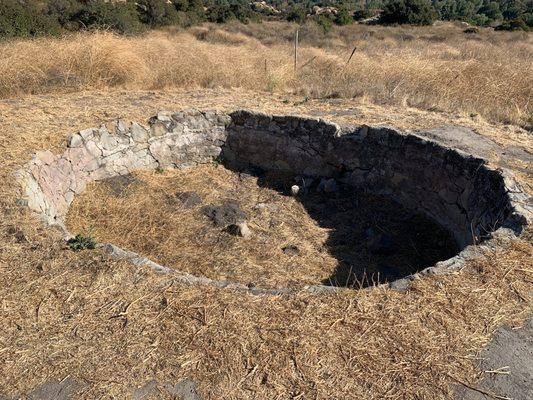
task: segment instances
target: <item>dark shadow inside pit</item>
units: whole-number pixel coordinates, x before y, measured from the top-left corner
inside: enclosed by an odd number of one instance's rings
[[[310,215],[320,226],[331,231],[325,244],[330,254],[339,261],[337,267],[332,276],[320,283],[325,285],[354,288],[361,288],[396,280],[431,266],[438,262],[455,256],[460,250],[453,237],[450,233],[428,217],[408,210],[390,198],[354,190],[352,187],[335,182],[336,188],[328,193],[324,191],[319,178],[306,178],[309,186],[298,193],[296,197]],[[303,182],[289,173],[266,172],[258,168],[253,168],[244,172],[256,176],[258,185],[273,189],[286,196],[291,196],[291,186]]]

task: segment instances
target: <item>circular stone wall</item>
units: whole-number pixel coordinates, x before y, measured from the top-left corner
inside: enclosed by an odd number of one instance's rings
[[[528,199],[509,173],[490,168],[484,160],[416,135],[402,132],[390,127],[350,126],[342,127],[320,119],[291,116],[273,116],[242,110],[228,115],[209,111],[187,110],[175,113],[163,112],[150,119],[147,126],[123,121],[84,130],[70,136],[67,148],[63,154],[55,155],[48,151],[39,153],[17,173],[29,207],[40,215],[47,224],[60,226],[68,235],[65,226],[66,214],[75,196],[83,191],[89,182],[126,174],[138,169],[183,168],[219,160],[231,169],[241,171],[257,168],[268,171],[284,172],[303,177],[328,178],[364,191],[389,196],[407,208],[430,217],[452,234],[462,252],[455,257],[423,271],[437,273],[460,267],[464,261],[477,253],[482,247],[467,246],[480,243],[496,232],[505,235],[520,233],[524,225],[530,223],[532,212],[525,205]],[[136,265],[146,264],[159,271],[175,273],[188,283],[206,283],[248,290],[245,286],[179,273],[140,256],[109,244],[102,246],[114,256],[129,258]],[[414,276],[390,283],[394,288],[404,288]],[[320,285],[307,288],[313,290],[326,289]],[[270,292],[251,288],[255,292]]]

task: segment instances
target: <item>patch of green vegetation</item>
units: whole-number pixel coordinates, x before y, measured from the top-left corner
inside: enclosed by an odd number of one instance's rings
[[[77,234],[74,238],[68,239],[67,244],[71,250],[76,251],[84,250],[89,249],[95,249],[96,245],[96,241],[95,240],[92,236],[86,236],[79,234]]]
[[[386,24],[400,24],[423,25],[431,25],[437,18],[437,13],[428,0],[391,0],[385,4],[383,11],[380,17],[381,21]]]
[[[437,19],[464,21],[477,26],[492,26],[499,30],[530,30],[533,26],[533,0],[373,0],[362,3],[349,0],[296,0],[288,2],[277,0],[267,0],[267,6],[260,7],[246,0],[128,0],[117,2],[102,0],[0,0],[0,38],[27,37],[46,35],[56,35],[62,32],[90,29],[108,29],[125,34],[135,34],[149,28],[174,25],[186,27],[204,22],[224,23],[234,19],[243,23],[258,22],[264,19],[280,19],[302,24],[312,20],[327,34],[334,25],[347,25],[359,20],[380,15],[375,23],[427,25]]]

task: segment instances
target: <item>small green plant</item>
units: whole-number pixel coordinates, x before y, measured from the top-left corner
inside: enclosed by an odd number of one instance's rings
[[[159,166],[155,169],[155,173],[158,174],[163,174],[165,170]]]
[[[67,244],[71,250],[76,251],[88,249],[94,249],[96,246],[96,242],[94,238],[90,236],[84,236],[80,234],[77,234],[74,238],[68,239]]]

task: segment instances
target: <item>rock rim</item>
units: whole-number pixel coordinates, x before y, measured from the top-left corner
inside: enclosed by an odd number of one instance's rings
[[[466,261],[489,252],[522,232],[525,226],[531,224],[533,213],[531,198],[508,170],[491,168],[486,160],[449,145],[446,140],[439,141],[434,132],[407,133],[388,126],[342,126],[317,118],[269,115],[241,109],[230,114],[190,109],[177,112],[160,112],[145,124],[120,120],[94,128],[86,129],[70,135],[66,150],[58,155],[48,151],[39,152],[15,174],[23,192],[20,199],[49,226],[58,226],[67,238],[72,236],[64,226],[67,212],[76,195],[82,193],[90,182],[129,174],[135,170],[185,168],[212,162],[224,162],[227,167],[240,171],[252,168],[287,171],[300,176],[319,177],[332,185],[337,181],[371,192],[390,196],[406,207],[422,212],[452,232],[462,251],[454,257],[418,272],[387,284],[391,289],[403,291],[408,289],[412,281],[428,274],[447,274],[461,269]],[[260,294],[281,295],[295,290],[287,288],[273,289],[251,288],[244,285],[195,276],[160,265],[136,253],[121,249],[111,243],[98,245],[113,257],[128,259],[134,266],[147,266],[158,272],[172,274],[184,284],[203,284]],[[335,291],[343,288],[312,284],[302,289],[315,293]],[[458,127],[459,134],[466,128]]]

